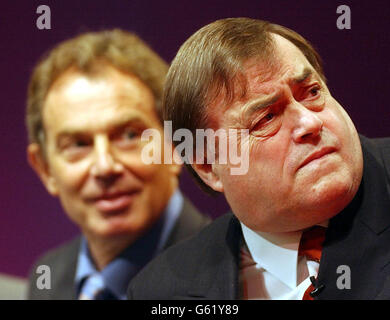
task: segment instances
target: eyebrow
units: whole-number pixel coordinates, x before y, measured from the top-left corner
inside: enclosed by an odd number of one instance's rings
[[[137,114],[135,115],[132,114],[131,116],[122,118],[115,122],[110,124],[109,127],[104,129],[105,130],[109,132],[113,132],[122,130],[126,128],[127,126],[132,125],[143,125],[147,127],[151,124],[143,117]],[[83,136],[88,134],[83,127],[79,128],[80,127],[75,127],[73,128],[68,128],[58,134],[58,139],[60,139],[67,136]]]
[[[261,110],[268,107],[276,102],[280,98],[280,94],[275,94],[270,97],[262,97],[258,99],[250,101],[247,103],[243,105],[243,109],[246,110],[245,115],[250,117],[252,115],[260,110]],[[292,81],[293,84],[297,84],[301,83],[305,81],[313,74],[312,70],[308,68],[304,68],[303,72],[299,75],[293,78]]]
[[[303,82],[309,78],[313,73],[314,72],[310,69],[306,67],[301,74],[293,78],[292,81],[293,84],[298,84]]]

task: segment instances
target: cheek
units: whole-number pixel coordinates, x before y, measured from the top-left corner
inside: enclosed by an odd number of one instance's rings
[[[247,173],[243,175],[231,175],[231,166],[224,166],[220,176],[223,184],[226,197],[231,199],[231,201],[236,201],[241,203],[241,205],[249,205],[249,203],[257,202],[261,197],[267,193],[272,185],[279,185],[280,181],[282,164],[277,162],[277,157],[273,157],[269,154],[265,153],[262,145],[256,144],[252,144],[249,155],[249,168]]]
[[[340,106],[337,112],[337,119],[334,120],[333,131],[337,136],[340,143],[341,149],[340,153],[342,156],[347,166],[354,176],[356,173],[358,176],[362,166],[362,151],[359,137],[356,129],[352,121],[347,113]]]
[[[87,162],[82,161],[75,164],[70,164],[62,161],[58,161],[51,165],[51,173],[55,180],[57,185],[61,190],[70,191],[76,191],[80,190],[86,180],[87,180],[89,171],[89,166]]]
[[[289,142],[291,139],[287,132],[280,130],[277,134],[264,140],[257,138],[251,137],[249,153],[249,170],[252,174],[264,176],[265,178],[270,177],[274,179],[283,175],[284,169],[288,161],[288,157],[290,144]]]
[[[256,177],[248,173],[249,174],[241,176],[235,175],[230,175],[230,171],[228,170],[221,175],[221,180],[223,184],[224,194],[228,202],[234,211],[240,212],[240,208],[243,206],[251,206],[252,201],[251,197],[257,191],[253,190],[253,185],[256,184]]]
[[[337,101],[332,98],[326,103],[327,108],[323,111],[324,121],[327,127],[331,129],[334,133],[338,135],[338,138],[345,138],[356,134],[356,130],[354,125],[352,121],[347,113]]]
[[[149,182],[155,186],[163,183],[167,178],[165,167],[165,165],[161,164],[149,164],[151,165],[145,164],[143,164],[137,168],[137,173],[140,178],[145,182]]]
[[[296,166],[296,160],[293,156],[292,147],[293,147],[291,135],[287,129],[282,128],[276,135],[265,140],[261,141],[257,140],[252,141],[251,146],[249,160],[249,170],[246,176],[247,185],[243,190],[246,188],[253,192],[255,197],[254,201],[259,200],[262,198],[264,202],[275,201],[279,201],[285,197],[291,190],[294,184],[293,177],[293,170]]]
[[[144,164],[141,157],[141,152],[134,152],[128,153],[130,152],[124,153],[125,152],[115,155],[118,162],[122,164],[128,170],[138,178],[143,181],[152,180],[155,175],[159,165],[151,164]]]
[[[270,180],[270,175],[266,173],[261,169],[253,165],[247,175],[239,176],[230,176],[224,177],[224,192],[226,199],[236,216],[248,226],[255,224],[264,219],[268,216],[267,212],[272,212],[272,207],[275,202],[280,203],[280,199],[275,198],[273,194],[273,190],[277,189],[270,186],[277,186],[279,183]]]
[[[121,163],[130,171],[140,179],[146,181],[155,180],[160,171],[162,171],[162,168],[164,160],[164,151],[161,147],[159,139],[154,139],[152,146],[147,143],[140,143],[138,147],[130,151],[118,150],[114,150],[116,151],[114,155],[117,160]],[[155,160],[156,155],[161,155],[160,163],[147,164],[143,162],[142,155],[144,148],[148,145],[147,151],[148,150],[153,152],[148,155]]]
[[[351,157],[359,153],[360,141],[355,127],[352,121],[349,116],[342,107],[337,104],[326,115],[326,122],[325,126],[335,135],[340,145],[340,149],[343,154],[347,157]]]

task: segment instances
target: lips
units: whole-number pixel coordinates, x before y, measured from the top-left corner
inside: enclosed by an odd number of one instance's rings
[[[317,151],[312,153],[311,155],[307,157],[299,167],[298,169],[302,168],[303,167],[309,163],[313,161],[321,158],[336,151],[337,150],[333,147],[324,147]]]
[[[118,211],[123,210],[129,207],[132,203],[134,198],[137,193],[138,192],[130,192],[128,193],[121,193],[107,194],[95,199],[94,202],[97,209],[102,212],[107,212]]]

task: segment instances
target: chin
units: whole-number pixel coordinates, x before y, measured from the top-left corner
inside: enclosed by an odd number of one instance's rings
[[[318,212],[323,212],[327,219],[332,217],[341,211],[351,202],[357,191],[358,187],[352,182],[344,182],[332,181],[334,182],[327,185],[320,189],[314,190],[312,194],[314,198],[312,199],[311,208]]]
[[[113,219],[110,221],[106,221],[102,227],[99,231],[99,235],[102,237],[128,236],[135,236],[137,237],[147,231],[151,227],[152,223],[148,223],[148,221],[137,221],[133,220],[131,221],[123,219],[124,220],[118,219]]]
[[[100,238],[108,238],[124,235],[129,233],[122,229],[124,228],[107,227],[103,227],[96,230],[95,230],[94,234]]]
[[[111,219],[108,221],[102,221],[99,225],[94,227],[94,234],[99,237],[104,238],[109,237],[107,238],[112,237],[131,234],[133,231],[131,227],[124,221],[120,219]]]

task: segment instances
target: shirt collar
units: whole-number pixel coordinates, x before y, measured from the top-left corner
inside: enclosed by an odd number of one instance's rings
[[[139,238],[130,246],[104,268],[100,273],[106,287],[120,299],[126,299],[126,292],[128,284],[138,271],[158,253],[162,250],[181,212],[183,204],[183,197],[178,189],[172,196],[168,204],[160,218],[146,234]],[[81,244],[78,257],[75,279],[77,294],[78,296],[84,280],[93,274],[99,273],[96,268],[90,255],[86,238],[83,236],[81,240]]]
[[[292,289],[297,286],[297,271],[298,249],[302,231],[289,232],[283,233],[269,233],[254,231],[250,229],[241,223],[244,238],[250,253],[258,266],[263,268]]]
[[[296,288],[297,284],[298,252],[300,240],[303,232],[302,230],[290,232],[278,233],[269,233],[254,231],[245,226],[242,222],[240,222],[245,242],[252,257],[259,267],[263,268],[292,289]],[[328,227],[328,220],[318,224],[319,226]]]

